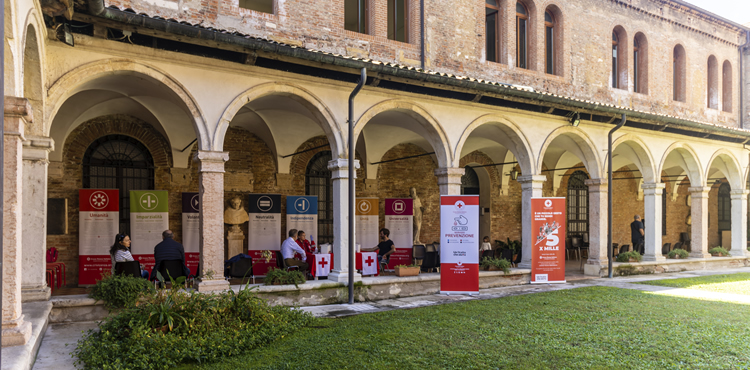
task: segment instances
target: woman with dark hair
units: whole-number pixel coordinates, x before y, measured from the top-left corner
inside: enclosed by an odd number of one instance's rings
[[[124,262],[135,261],[130,251],[131,240],[129,236],[125,233],[121,233],[115,236],[115,242],[110,249],[110,253],[112,260],[112,274],[116,273],[115,272],[115,264],[118,262]],[[147,278],[149,272],[141,270],[142,277]]]

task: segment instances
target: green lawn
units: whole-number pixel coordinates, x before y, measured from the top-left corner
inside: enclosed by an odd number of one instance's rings
[[[199,366],[185,365],[179,369],[338,369],[345,368],[368,369],[502,368],[539,369],[633,369],[705,368],[710,369],[747,368],[750,364],[750,311],[746,305],[656,295],[634,290],[603,287],[588,287],[575,289],[362,315],[338,319],[321,319],[319,323],[273,343],[268,347],[220,362]]]
[[[689,278],[669,279],[640,282],[640,284],[670,287],[681,288],[722,293],[726,293],[746,295],[750,295],[750,273],[735,273],[737,274],[715,275]]]

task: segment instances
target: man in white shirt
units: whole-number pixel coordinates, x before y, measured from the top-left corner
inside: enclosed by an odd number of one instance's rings
[[[309,265],[305,262],[306,260],[306,256],[304,250],[300,248],[296,241],[298,231],[297,229],[293,229],[289,231],[289,238],[284,241],[281,246],[281,251],[282,257],[287,266],[298,266],[301,272],[305,272],[309,269]],[[302,261],[294,259],[295,252],[301,254]]]

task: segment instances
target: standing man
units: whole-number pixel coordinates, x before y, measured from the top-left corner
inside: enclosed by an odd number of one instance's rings
[[[309,269],[309,265],[306,262],[306,255],[304,250],[300,248],[296,241],[298,230],[296,229],[291,229],[288,234],[289,238],[284,241],[281,246],[281,253],[284,260],[286,266],[298,266],[301,272],[305,272]],[[296,260],[294,257],[295,252],[301,254],[301,260]]]
[[[155,264],[151,274],[151,280],[156,279],[156,274],[161,266],[162,262],[172,260],[180,260],[183,268],[183,272],[186,277],[190,275],[190,272],[186,265],[184,247],[173,239],[175,234],[170,230],[166,230],[162,233],[163,241],[155,246],[154,251]],[[170,277],[164,276],[165,280]]]
[[[389,262],[390,255],[395,253],[396,249],[395,245],[393,241],[389,239],[390,232],[386,227],[380,230],[379,234],[381,242],[375,247],[371,248],[362,248],[362,251],[371,252],[378,252],[378,260],[379,264],[383,261]]]
[[[631,230],[631,241],[634,252],[638,246],[644,242],[644,229],[643,224],[639,215],[634,215],[634,221],[630,224]]]

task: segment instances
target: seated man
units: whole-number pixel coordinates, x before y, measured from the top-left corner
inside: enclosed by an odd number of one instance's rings
[[[361,250],[364,252],[378,252],[378,262],[379,264],[383,261],[389,262],[390,255],[396,252],[396,248],[392,240],[389,239],[390,231],[386,228],[380,229],[379,236],[381,241],[376,247],[370,248],[362,248]]]
[[[182,262],[183,272],[185,276],[189,276],[190,272],[186,265],[184,247],[173,239],[175,234],[170,230],[166,230],[162,233],[163,241],[155,246],[154,251],[155,264],[151,274],[151,280],[154,280],[159,269],[163,261],[174,260],[179,260]],[[168,275],[163,278],[169,279]]]
[[[305,252],[297,243],[296,239],[298,231],[295,229],[289,230],[289,238],[284,241],[281,246],[281,253],[284,260],[286,266],[298,266],[301,272],[306,272],[310,266],[306,262],[306,257]],[[301,260],[296,260],[294,257],[295,252],[301,254]]]
[[[305,232],[303,230],[299,230],[297,235],[297,239],[296,241],[299,246],[307,253],[314,253],[315,247],[315,243],[316,242],[307,240]]]

